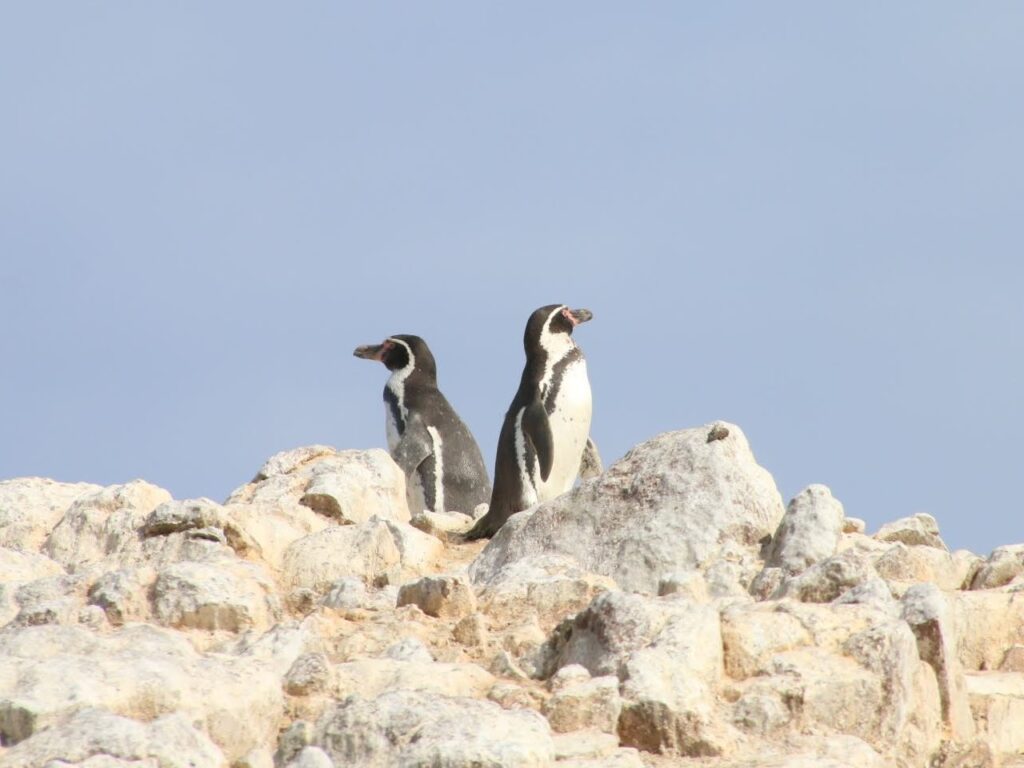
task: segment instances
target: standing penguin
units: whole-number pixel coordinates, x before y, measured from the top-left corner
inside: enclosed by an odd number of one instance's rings
[[[466,535],[467,540],[491,537],[515,513],[562,494],[572,487],[584,464],[590,472],[601,464],[595,446],[589,438],[592,409],[592,399],[584,355],[570,336],[576,326],[591,319],[593,314],[587,309],[570,309],[564,305],[548,305],[531,313],[524,335],[526,362],[519,388],[505,417],[498,442],[494,474],[494,486],[488,511]]]
[[[413,514],[423,511],[458,511],[471,515],[478,504],[487,502],[491,489],[481,452],[472,434],[437,387],[435,360],[424,340],[415,335],[396,335],[387,338],[381,344],[356,347],[353,354],[359,358],[381,361],[392,372],[384,388],[387,442],[390,454],[405,473],[410,510]]]

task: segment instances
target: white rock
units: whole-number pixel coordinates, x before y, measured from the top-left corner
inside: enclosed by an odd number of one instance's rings
[[[550,630],[561,621],[585,608],[596,595],[616,588],[615,583],[608,577],[586,572],[577,565],[574,559],[558,555],[534,555],[508,563],[495,572],[478,573],[474,585],[477,589],[479,606],[495,626],[507,626],[533,619],[543,630]]]
[[[21,551],[0,546],[0,583],[24,582],[31,581],[41,578],[64,574],[64,569],[61,565],[50,558],[38,553]]]
[[[153,568],[129,568],[104,573],[89,587],[88,598],[89,603],[102,609],[108,622],[113,626],[121,626],[127,622],[148,620],[150,613],[149,591],[158,574]]]
[[[449,619],[459,619],[476,612],[476,598],[467,581],[459,576],[440,575],[426,576],[401,586],[398,595],[397,606],[416,605],[428,616]]]
[[[296,502],[282,500],[277,502],[245,504],[231,504],[223,507],[226,523],[245,532],[246,536],[254,542],[264,562],[276,569],[282,568],[285,553],[291,544],[304,537],[322,530],[331,524],[325,517]]]
[[[453,697],[484,698],[496,681],[492,675],[475,664],[410,661],[401,661],[385,658],[381,659],[362,659],[335,665],[332,674],[332,697],[339,699],[352,695],[371,698],[393,691],[415,691]]]
[[[78,498],[69,508],[46,539],[43,549],[46,554],[72,571],[102,560],[124,550],[138,550],[138,532],[146,518],[157,506],[172,499],[167,491],[140,480],[122,485],[111,486]]]
[[[965,681],[972,711],[988,744],[998,756],[1019,756],[1024,750],[1024,675],[1017,673],[987,672],[967,674]]]
[[[139,529],[141,536],[145,538],[165,536],[176,533],[189,533],[191,538],[203,538],[227,544],[240,557],[261,555],[260,546],[243,528],[237,525],[224,507],[206,498],[186,500],[172,500],[158,506],[145,519]]]
[[[898,541],[873,562],[876,572],[898,591],[903,591],[914,583],[931,582],[946,590],[957,590],[962,588],[965,578],[963,564],[956,558],[943,548],[920,545],[908,545]]]
[[[342,523],[363,523],[375,517],[406,523],[410,519],[404,474],[387,453],[380,449],[339,451],[325,446],[311,446],[281,453],[268,460],[252,482],[235,490],[227,500],[226,504],[278,504],[301,503],[321,514]]]
[[[837,549],[845,520],[842,504],[832,496],[830,489],[823,485],[810,485],[792,499],[774,535],[766,557],[766,566],[783,568],[789,574],[800,573],[810,566],[834,555]]]
[[[790,597],[802,602],[817,603],[831,602],[850,590],[879,576],[872,565],[870,554],[859,550],[849,549],[811,566],[801,573],[785,579],[772,597]]]
[[[577,730],[573,732],[561,732],[553,736],[555,755],[560,764],[567,760],[595,760],[608,757],[616,752],[618,748],[618,738],[611,733],[591,730]]]
[[[297,755],[295,759],[287,764],[287,768],[335,768],[335,764],[327,753],[317,747],[306,747]]]
[[[974,737],[974,726],[965,687],[963,669],[956,652],[955,624],[953,615],[942,592],[933,584],[919,584],[910,588],[903,597],[903,618],[911,628],[916,638],[920,657],[933,668],[938,682],[942,715],[954,741],[967,742]]]
[[[714,559],[727,543],[757,550],[761,539],[775,530],[784,510],[772,476],[756,463],[742,431],[728,424],[729,436],[708,442],[708,427],[663,434],[634,448],[599,477],[583,482],[567,494],[511,518],[470,566],[473,583],[486,583],[505,566],[526,556],[553,553],[572,557],[583,570],[608,576],[624,589],[655,593],[662,577],[675,571],[693,569]]]
[[[788,612],[777,610],[775,605],[760,604],[756,606],[731,606],[722,613],[721,635],[723,640],[724,668],[731,678],[740,680],[769,673],[772,667],[772,659],[778,653],[814,644],[813,638],[798,617]]]
[[[527,710],[505,710],[492,702],[404,691],[387,693],[370,701],[353,695],[327,711],[317,723],[315,741],[339,766],[358,766],[369,768],[404,765],[428,765],[434,768],[463,768],[468,765],[499,766],[510,768],[542,768],[554,763],[554,748],[548,724],[538,713]]]
[[[154,615],[159,622],[171,627],[238,632],[251,629],[265,630],[280,616],[281,610],[273,583],[267,574],[256,564],[240,561],[216,563],[181,562],[160,570],[153,587]]]
[[[0,762],[6,768],[37,768],[54,762],[93,765],[101,758],[110,758],[110,765],[157,765],[172,768],[219,768],[226,764],[223,754],[207,736],[193,728],[186,718],[179,714],[170,714],[145,723],[122,717],[100,709],[86,708],[75,711],[67,718],[17,744],[0,757]]]
[[[948,549],[940,536],[937,522],[933,516],[925,513],[920,513],[904,518],[883,525],[874,536],[876,540],[893,543],[898,542],[912,546],[923,546],[932,547],[944,550]]]
[[[177,712],[200,726],[221,749],[229,761],[245,755],[254,745],[272,743],[284,710],[280,679],[284,671],[278,669],[287,659],[272,663],[252,654],[244,657],[200,656],[182,636],[147,625],[131,625],[107,635],[95,635],[78,628],[47,625],[0,632],[0,732],[5,743],[14,744],[60,722],[82,707],[98,708],[141,721]]]
[[[57,524],[74,501],[81,497],[94,494],[102,490],[102,486],[86,483],[63,483],[44,478],[28,477],[0,481],[0,547],[27,552],[38,552],[46,538]]]
[[[386,648],[383,657],[397,661],[427,663],[432,663],[434,659],[427,646],[420,640],[414,637],[406,637]]]
[[[294,542],[284,555],[282,579],[287,588],[303,587],[324,594],[337,580],[351,576],[359,577],[369,585],[395,584],[421,575],[435,565],[444,550],[440,541],[407,525],[375,518],[358,525],[332,526]]]
[[[997,547],[980,567],[970,583],[970,588],[974,590],[989,589],[1003,586],[1010,583],[1019,578],[1024,571],[1024,544]]]
[[[300,656],[295,660],[284,679],[284,690],[291,695],[302,696],[312,693],[318,693],[327,689],[331,682],[332,672],[329,661],[323,653],[308,653]]]
[[[556,630],[550,652],[556,667],[579,663],[595,675],[618,675],[621,682],[622,707],[617,729],[623,744],[645,750],[696,756],[724,754],[734,745],[731,727],[715,716],[712,692],[723,676],[722,639],[717,609],[674,597],[652,598],[625,593],[611,592],[599,595],[587,609]]]
[[[1024,643],[1024,589],[1019,585],[1010,585],[1005,587],[974,591],[962,591],[949,594],[956,623],[957,651],[964,671],[995,670],[1000,668],[1009,650],[1015,645]]]
[[[561,685],[545,703],[542,711],[554,732],[559,733],[586,730],[615,734],[622,706],[619,690],[619,679],[614,675],[592,678],[587,674],[585,680]],[[617,737],[612,747],[618,747]]]

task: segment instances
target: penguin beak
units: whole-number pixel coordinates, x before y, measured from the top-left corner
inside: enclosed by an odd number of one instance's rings
[[[385,349],[385,344],[377,345],[363,345],[356,348],[353,353],[354,356],[364,359],[382,361],[383,356]]]
[[[593,318],[593,314],[589,309],[568,309],[564,310],[564,314],[570,321],[574,327],[582,323],[585,323]]]

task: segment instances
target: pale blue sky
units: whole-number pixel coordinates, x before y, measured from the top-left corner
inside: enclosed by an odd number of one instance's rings
[[[353,347],[401,332],[425,336],[438,360],[442,388],[476,434],[488,462],[522,366],[521,333],[530,310],[553,301],[589,308],[596,317],[576,335],[588,356],[595,402],[593,433],[607,462],[658,432],[724,419],[740,424],[787,499],[811,482],[825,483],[868,527],[921,510],[936,515],[948,544],[985,553],[997,544],[1024,541],[1024,512],[1020,498],[1024,329],[1024,6],[1017,2],[887,3],[269,4],[6,3],[0,11],[0,323],[1,478],[31,474],[109,484],[143,476],[180,496],[224,497],[276,451],[308,443],[383,447],[382,368],[351,357]]]

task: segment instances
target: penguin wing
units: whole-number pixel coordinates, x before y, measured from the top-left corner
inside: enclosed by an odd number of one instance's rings
[[[408,422],[401,438],[391,453],[392,457],[407,476],[411,474],[433,451],[433,442],[426,426],[420,418],[414,416]]]
[[[542,481],[547,481],[552,468],[554,456],[554,441],[548,417],[545,409],[540,401],[536,401],[524,409],[522,420],[522,430],[532,443],[538,459]]]
[[[585,479],[598,476],[602,473],[603,469],[601,458],[596,445],[592,438],[588,438],[587,443],[582,454],[579,472],[579,477]]]

